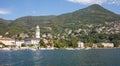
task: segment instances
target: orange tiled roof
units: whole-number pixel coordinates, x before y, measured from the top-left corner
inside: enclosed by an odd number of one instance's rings
[[[0,38],[0,40],[14,40],[11,38]]]

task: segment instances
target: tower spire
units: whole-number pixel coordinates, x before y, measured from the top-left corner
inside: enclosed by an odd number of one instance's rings
[[[36,38],[40,38],[40,29],[38,24],[36,27]]]

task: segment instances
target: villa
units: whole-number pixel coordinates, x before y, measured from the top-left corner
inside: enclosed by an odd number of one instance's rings
[[[114,44],[112,43],[100,43],[106,48],[113,48],[114,46]]]
[[[11,38],[0,38],[0,42],[1,42],[6,45],[6,46],[11,47],[15,46],[15,40]]]

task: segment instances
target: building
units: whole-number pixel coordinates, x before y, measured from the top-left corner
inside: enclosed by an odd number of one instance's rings
[[[112,43],[100,43],[106,48],[113,48],[114,46],[114,44]]]
[[[40,38],[40,29],[38,25],[36,27],[36,33],[35,38]]]
[[[36,27],[36,32],[35,30],[36,34],[35,32],[35,38],[29,38],[25,39],[25,44],[39,44],[40,40],[40,29],[38,25]]]
[[[24,40],[21,41],[17,40],[16,39],[15,43],[17,47],[21,47],[21,46],[24,42]]]
[[[0,38],[0,42],[1,42],[6,45],[6,46],[11,47],[15,46],[15,40],[11,38]]]
[[[45,38],[47,37],[46,34],[43,34],[42,37]]]
[[[78,47],[81,48],[85,48],[84,45],[84,43],[80,41],[78,41]]]
[[[25,44],[39,44],[40,39],[38,38],[27,38],[29,39],[25,39]]]

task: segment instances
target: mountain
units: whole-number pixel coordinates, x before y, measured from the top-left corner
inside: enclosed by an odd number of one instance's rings
[[[116,21],[120,20],[120,15],[114,13],[108,10],[97,4],[92,4],[94,5],[91,5],[85,8],[69,13],[63,14],[56,16],[51,15],[53,16],[28,16],[22,17],[12,21],[13,22],[10,22],[8,29],[7,27],[8,32],[12,35],[19,34],[24,32],[24,33],[28,32],[26,33],[30,32],[34,32],[35,28],[36,25],[40,25],[41,31],[42,32],[50,32],[56,34],[54,33],[59,33],[63,32],[63,30],[67,28],[74,29],[78,29],[80,26],[80,24],[87,24],[85,23],[92,24],[100,23],[109,22]],[[0,21],[3,23],[4,23],[4,20]],[[4,28],[3,26],[2,29]]]
[[[51,15],[53,16],[27,16],[19,18],[15,20],[11,23],[10,22],[10,26],[8,28],[8,32],[13,35],[22,33],[31,32],[35,32],[32,30],[35,30],[36,25],[40,25],[41,27],[44,26],[45,23],[45,26],[50,25],[47,23],[50,23],[50,20],[56,16]]]
[[[7,31],[8,23],[10,21],[0,18],[0,35],[6,34],[4,33]]]
[[[61,15],[56,18],[58,18],[60,22],[74,22],[89,23],[103,23],[107,21],[108,22],[120,20],[120,16],[108,10],[97,4],[92,4],[94,5],[89,6],[86,8],[81,9],[71,13]]]
[[[57,16],[56,17],[52,19],[52,23],[56,25],[58,28],[62,29],[69,28],[74,30],[75,29],[81,28],[80,27],[81,25],[79,24],[87,24],[85,23],[90,24],[95,24],[109,22],[116,21],[120,20],[120,15],[114,13],[108,10],[97,4],[92,4],[94,5],[91,5],[87,7],[73,12],[64,14]]]
[[[15,20],[10,24],[12,25],[16,25],[18,23],[19,24],[23,23],[21,24],[25,24],[31,27],[31,26],[35,26],[41,22],[45,22],[43,23],[48,22],[49,22],[51,18],[52,20],[52,18],[56,16],[24,16],[26,17],[22,17]]]

